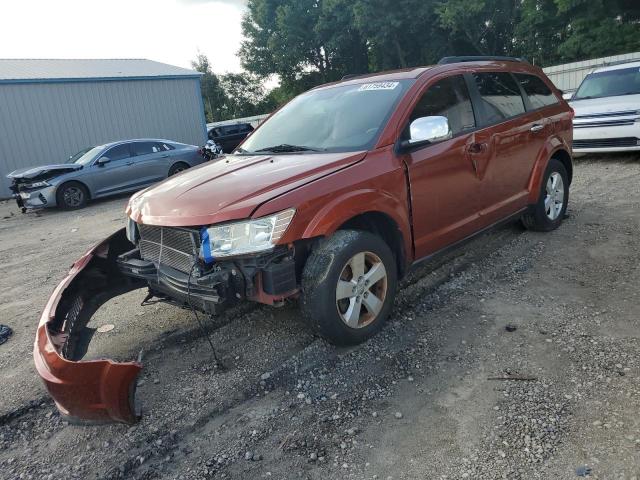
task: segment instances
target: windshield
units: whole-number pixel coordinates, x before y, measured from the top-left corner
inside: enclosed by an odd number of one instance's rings
[[[630,68],[594,73],[587,76],[580,86],[573,98],[575,100],[635,94],[640,94],[640,67]]]
[[[78,164],[85,165],[91,162],[95,157],[104,147],[102,146],[97,146],[84,149],[69,157],[66,163],[71,164],[73,163]]]
[[[389,82],[374,82],[363,84],[346,85],[313,90],[296,97],[270,118],[247,139],[238,151],[244,153],[263,151],[289,152],[311,150],[335,152],[365,150],[371,148],[402,94],[412,81],[405,80]]]

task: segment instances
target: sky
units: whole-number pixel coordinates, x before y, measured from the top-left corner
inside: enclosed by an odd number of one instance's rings
[[[246,0],[20,0],[14,1],[0,0],[0,58],[145,58],[182,67],[188,68],[198,52],[207,55],[215,73],[236,72],[242,70],[237,53],[242,40],[241,25],[242,14],[245,10]]]

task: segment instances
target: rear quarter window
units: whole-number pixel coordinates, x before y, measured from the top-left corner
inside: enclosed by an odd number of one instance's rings
[[[535,109],[542,108],[550,105],[557,104],[559,100],[550,88],[546,85],[544,81],[535,75],[521,74],[515,74],[516,78],[524,90],[534,110]]]

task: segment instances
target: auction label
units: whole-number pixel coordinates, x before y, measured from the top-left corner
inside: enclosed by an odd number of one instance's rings
[[[359,91],[385,90],[392,90],[396,88],[399,84],[399,82],[378,82],[374,83],[370,83],[364,84],[360,86]]]

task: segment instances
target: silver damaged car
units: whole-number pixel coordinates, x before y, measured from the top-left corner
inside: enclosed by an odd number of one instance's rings
[[[109,143],[85,149],[71,156],[65,163],[47,165],[17,170],[7,176],[12,182],[11,188],[19,207],[25,212],[29,209],[59,206],[68,209],[82,208],[90,200],[122,193],[137,191],[188,168],[204,162],[205,158],[199,152],[199,147],[162,139],[138,139]]]

